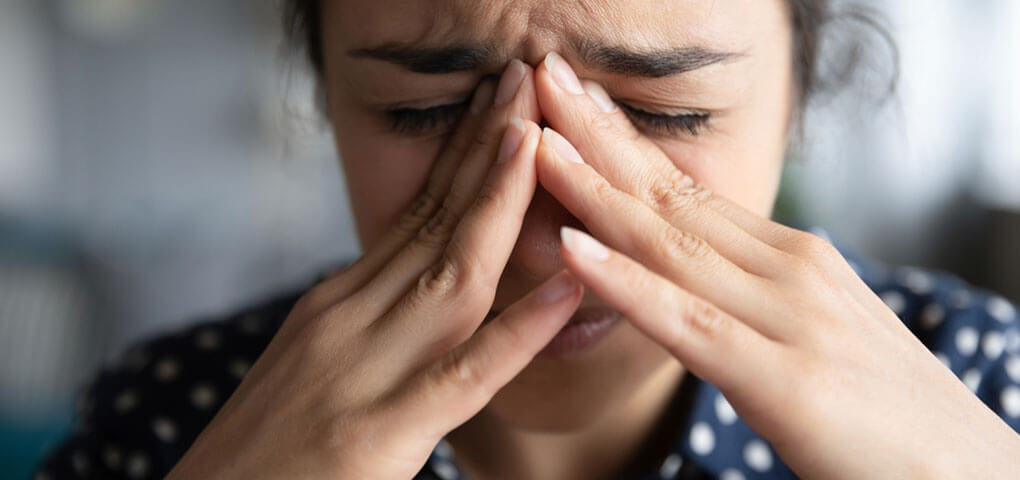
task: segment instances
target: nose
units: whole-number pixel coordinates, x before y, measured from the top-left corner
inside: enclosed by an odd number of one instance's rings
[[[533,282],[538,283],[548,278],[563,268],[563,261],[560,254],[560,227],[564,225],[587,231],[583,224],[564,207],[546,190],[539,184],[523,219],[521,230],[509,261],[509,267],[528,278]]]

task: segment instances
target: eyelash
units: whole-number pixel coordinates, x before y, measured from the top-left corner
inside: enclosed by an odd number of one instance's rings
[[[451,127],[468,107],[467,101],[422,109],[404,108],[387,110],[385,114],[391,130],[399,134],[412,136],[428,133],[440,127]],[[618,102],[621,108],[635,125],[651,134],[673,136],[677,136],[678,131],[682,131],[691,136],[697,136],[709,127],[710,114],[705,112],[672,115],[649,112]]]

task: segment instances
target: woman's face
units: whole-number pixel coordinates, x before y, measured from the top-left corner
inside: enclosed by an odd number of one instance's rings
[[[438,153],[457,120],[457,107],[440,109],[438,115],[394,118],[388,111],[398,108],[427,108],[466,102],[482,77],[500,74],[507,61],[517,57],[535,67],[550,50],[560,53],[582,77],[599,82],[630,115],[637,129],[656,142],[680,169],[710,189],[763,216],[769,216],[776,195],[791,111],[794,103],[791,29],[784,0],[562,1],[403,0],[323,1],[324,74],[328,105],[362,248],[368,248],[393,224],[424,185]],[[495,397],[486,410],[520,427],[545,430],[578,429],[679,369],[672,357],[626,322],[622,322],[598,345],[572,357],[539,357]],[[501,310],[561,268],[558,227],[579,222],[539,185],[524,221],[518,241],[500,281],[493,309]],[[400,64],[350,53],[384,45],[403,45],[410,49],[478,48],[490,54],[481,69],[443,73],[415,73]],[[656,68],[609,72],[583,62],[580,47],[608,48],[635,61],[622,64],[658,67],[667,64],[654,60],[695,54],[695,69],[652,76]],[[603,305],[600,299],[588,293],[581,306]]]

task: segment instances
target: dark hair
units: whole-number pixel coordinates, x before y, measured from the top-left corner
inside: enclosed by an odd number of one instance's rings
[[[793,33],[793,64],[795,84],[801,109],[819,93],[835,91],[851,82],[868,50],[865,35],[826,35],[827,30],[838,25],[847,30],[851,30],[850,23],[877,34],[877,39],[887,47],[892,60],[892,71],[877,100],[882,101],[893,94],[898,78],[898,53],[889,31],[883,26],[877,13],[860,6],[851,6],[837,10],[832,0],[787,0]],[[291,43],[303,49],[316,75],[321,79],[323,71],[323,56],[320,12],[321,0],[284,0],[283,20],[285,33]],[[824,46],[831,58],[822,66],[820,54]]]

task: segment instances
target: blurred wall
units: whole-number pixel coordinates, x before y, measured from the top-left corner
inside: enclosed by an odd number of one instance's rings
[[[0,0],[0,472],[26,467],[66,426],[73,393],[102,362],[115,357],[128,342],[201,316],[219,314],[282,289],[302,284],[321,270],[358,252],[333,144],[312,108],[310,80],[281,49],[275,0]],[[1012,0],[871,2],[887,12],[903,58],[900,95],[882,106],[860,101],[882,85],[882,58],[863,70],[862,86],[817,104],[806,124],[802,158],[790,162],[783,192],[795,201],[794,214],[826,228],[839,241],[885,261],[949,269],[1019,300],[1020,180],[1020,61],[1016,57],[1020,4]]]

